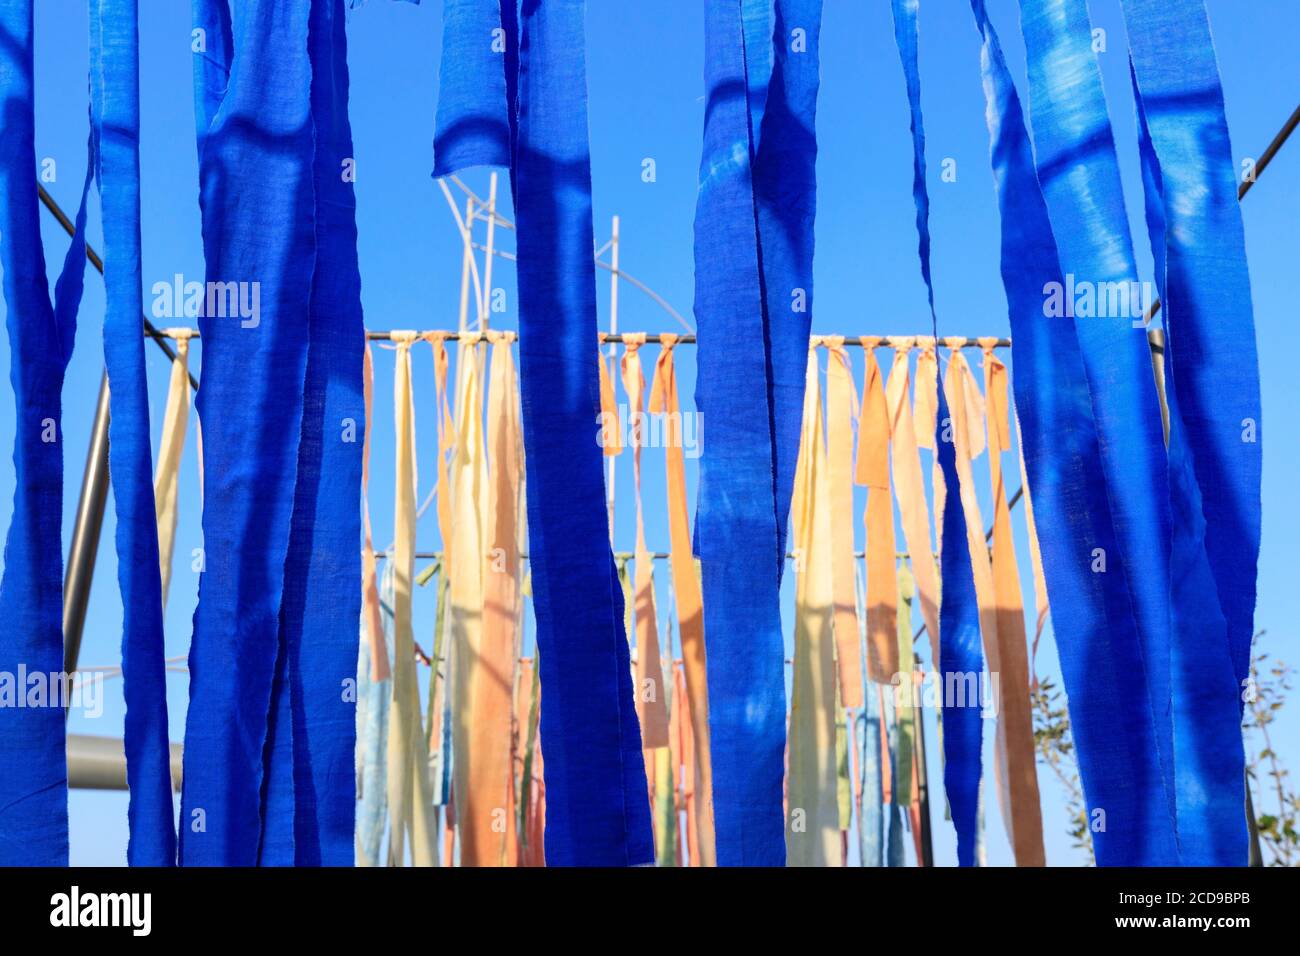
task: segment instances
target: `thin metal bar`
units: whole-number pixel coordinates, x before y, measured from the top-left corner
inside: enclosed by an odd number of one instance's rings
[[[64,584],[63,626],[64,640],[64,673],[76,673],[109,486],[108,452],[109,400],[108,378],[105,373],[101,381],[71,543]]]
[[[893,348],[903,342],[915,339],[915,336],[892,335],[880,337],[880,348]],[[393,330],[367,330],[366,335],[369,341],[388,341],[392,339]],[[623,343],[626,337],[623,333],[598,332],[599,343]],[[688,345],[698,345],[697,336],[688,332],[676,336],[675,344]],[[961,343],[962,348],[981,348],[978,337],[965,337]],[[661,344],[664,336],[659,333],[648,333],[645,337],[646,344]],[[436,330],[450,341],[457,341],[461,336],[461,332],[449,330]],[[995,340],[993,347],[1003,349],[1011,347],[1011,339],[1003,337]],[[846,336],[844,344],[848,347],[862,347],[859,338]],[[499,333],[509,340],[517,339],[517,331],[503,331]],[[157,330],[158,335],[164,338],[170,337],[172,329]],[[199,330],[191,329],[191,338],[201,338]],[[476,332],[467,332],[472,336],[480,334]],[[947,347],[947,342],[939,344],[943,348]]]
[[[75,226],[58,204],[38,181],[38,195],[42,203],[70,236],[75,235]],[[169,337],[163,334],[142,313],[142,321],[145,332],[172,361],[176,358],[176,353],[167,341]],[[87,243],[86,252],[88,261],[102,276],[103,272],[103,261],[94,248]],[[197,391],[198,383],[196,378],[190,373],[191,387]]]

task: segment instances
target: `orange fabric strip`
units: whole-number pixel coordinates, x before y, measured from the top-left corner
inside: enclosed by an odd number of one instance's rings
[[[668,512],[671,548],[670,564],[677,610],[696,766],[699,850],[702,866],[715,865],[705,645],[703,631],[701,587],[692,550],[686,495],[681,413],[672,352],[679,339],[675,334],[666,333],[661,336],[661,351],[657,361],[650,399],[650,413],[663,415],[663,433],[668,491]]]
[[[1010,449],[1007,368],[993,352],[994,339],[982,339],[987,410],[990,477],[995,511],[992,544],[992,565],[1000,677],[997,687],[999,696],[998,743],[1004,758],[1007,827],[1018,866],[1045,866],[1030,691],[1023,603],[1000,453]]]
[[[897,584],[895,568],[896,550],[893,505],[890,495],[889,470],[890,419],[883,378],[873,353],[882,341],[877,337],[862,337],[861,342],[867,359],[859,424],[859,439],[855,482],[868,488],[864,521],[866,533],[866,585],[868,677],[875,683],[890,683],[899,670],[897,626]]]
[[[622,430],[611,376],[604,360],[598,357],[601,410],[601,420],[600,441],[605,457],[617,456],[622,450]]]
[[[853,511],[853,441],[852,418],[855,395],[851,367],[842,336],[826,336],[819,341],[829,352],[827,375],[827,460],[829,472],[829,503],[831,511],[831,562],[834,609],[833,616],[841,704],[847,708],[863,707],[863,671],[855,593],[854,524],[848,517]],[[879,680],[880,662],[869,645],[868,659],[876,666],[872,680]]]
[[[515,815],[511,783],[511,715],[520,602],[521,567],[519,534],[522,481],[522,446],[517,378],[509,339],[499,333],[488,333],[492,348],[487,404],[488,422],[487,449],[491,467],[490,483],[475,502],[460,500],[467,488],[459,482],[476,480],[457,469],[456,521],[484,522],[481,531],[487,548],[481,574],[481,610],[469,607],[469,614],[481,613],[477,647],[459,644],[457,677],[467,674],[467,762],[457,768],[457,776],[465,779],[461,803],[462,866],[494,866],[506,863],[510,819]],[[467,362],[464,393],[471,407],[458,411],[461,421],[458,459],[481,448],[480,389],[476,380],[477,348],[466,347],[461,360]],[[452,576],[454,632],[473,639],[475,629],[456,617],[463,610],[458,604],[457,574]],[[461,528],[455,530],[458,551],[465,547]],[[485,490],[488,503],[486,516],[478,510]],[[482,469],[483,464],[466,460],[465,467]]]
[[[896,344],[893,365],[886,385],[886,401],[888,406],[892,452],[891,458],[894,491],[898,501],[905,541],[914,575],[921,613],[929,636],[932,666],[937,668],[939,651],[938,632],[938,574],[935,562],[917,442],[917,432],[908,398],[909,378],[908,360],[912,340],[904,340]]]
[[[646,338],[644,333],[624,335],[625,350],[620,365],[622,382],[629,401],[637,523],[635,559],[636,681],[636,707],[641,727],[643,749],[647,751],[646,761],[649,786],[653,794],[656,759],[649,752],[656,748],[669,746],[668,719],[663,667],[660,655],[653,575],[653,560],[646,546],[641,486],[641,451],[645,441],[645,408],[646,386],[639,350]]]

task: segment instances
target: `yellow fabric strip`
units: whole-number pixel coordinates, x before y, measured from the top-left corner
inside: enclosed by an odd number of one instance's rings
[[[1007,367],[993,352],[995,339],[981,339],[987,412],[990,478],[995,512],[992,543],[992,565],[1000,675],[997,687],[999,698],[998,741],[1005,760],[1007,828],[1018,866],[1044,866],[1045,862],[1032,716],[1023,601],[1000,454],[1010,449]]]
[[[873,352],[882,342],[878,337],[864,337],[860,340],[867,358],[859,424],[859,440],[856,469],[856,483],[868,487],[867,505],[864,515],[866,535],[866,600],[868,675],[873,682],[890,683],[899,670],[897,631],[897,588],[895,570],[896,549],[892,500],[890,496],[889,467],[890,419],[883,378]],[[837,507],[836,516],[843,514]]]
[[[912,340],[902,340],[896,344],[893,365],[886,385],[886,402],[888,406],[892,452],[891,459],[894,492],[897,497],[906,547],[909,554],[923,621],[929,637],[932,667],[937,669],[939,656],[938,627],[938,574],[935,562],[918,449],[917,434],[909,400],[909,355]]]
[[[362,557],[363,619],[366,625],[371,655],[371,679],[376,682],[388,679],[391,674],[383,628],[377,580],[377,567],[368,499],[369,466],[371,445],[374,376],[372,351],[367,341],[364,359],[363,376],[366,419],[366,430],[363,442],[363,462],[362,493],[364,538]]]
[[[826,430],[827,434],[827,462],[829,470],[829,505],[835,518],[831,521],[832,583],[834,601],[833,622],[838,666],[840,701],[845,708],[863,707],[863,668],[855,593],[854,554],[854,523],[846,517],[853,513],[853,440],[852,417],[856,397],[850,364],[842,336],[820,337],[820,343],[828,349]],[[881,663],[877,648],[873,655],[869,637],[868,659],[874,667],[871,679],[880,680]]]
[[[695,759],[696,804],[700,864],[706,866],[715,866],[715,856],[705,651],[703,629],[701,587],[692,550],[686,495],[681,411],[672,352],[679,338],[670,333],[661,335],[661,346],[650,397],[650,412],[663,415],[663,432],[668,492],[667,496],[671,551],[670,564],[677,610]]]
[[[796,555],[796,626],[788,756],[787,866],[839,866],[843,864],[837,782],[835,680],[829,479],[824,443],[819,377],[815,350],[809,350],[800,450],[796,470],[791,509]]]
[[[187,328],[165,330],[176,342],[176,354],[172,365],[154,481],[154,490],[159,548],[162,602],[165,608],[168,598],[178,513],[178,478],[190,407],[190,388],[188,368],[189,342],[192,332]]]
[[[488,397],[488,440],[492,470],[489,482],[483,435],[482,388],[479,373],[482,346],[463,336],[459,360],[463,367],[457,404],[457,450],[453,479],[453,552],[456,564],[450,576],[452,636],[456,646],[453,695],[456,794],[463,866],[498,866],[506,863],[513,806],[511,780],[511,706],[514,683],[521,566],[518,532],[522,461],[519,403],[514,362],[508,337],[489,334],[493,341]]]
[[[654,591],[653,562],[645,542],[641,484],[641,451],[645,441],[645,413],[646,385],[639,350],[646,337],[641,334],[624,336],[625,351],[620,364],[621,379],[629,400],[637,523],[635,562],[635,630],[637,651],[635,679],[637,711],[641,727],[643,749],[647,751],[669,746],[667,696],[664,685],[664,672],[659,648],[657,614]],[[646,759],[649,779],[654,780],[659,772],[655,758],[649,754]]]
[[[390,722],[387,759],[390,826],[390,863],[401,865],[408,837],[415,866],[435,866],[436,829],[432,821],[427,769],[427,751],[422,730],[415,665],[411,609],[416,517],[416,474],[414,408],[411,378],[410,346],[416,339],[415,332],[395,332],[391,335],[397,351],[394,392],[396,435],[395,543],[392,557],[395,578],[394,619],[393,717]]]

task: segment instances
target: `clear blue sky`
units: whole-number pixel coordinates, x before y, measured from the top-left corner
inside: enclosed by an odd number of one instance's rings
[[[930,325],[916,258],[907,109],[887,2],[826,0],[822,41],[814,332],[925,333]],[[597,241],[607,239],[611,215],[622,217],[622,266],[658,291],[692,322],[692,223],[702,124],[702,0],[590,0],[588,18],[590,113]],[[364,306],[369,328],[453,328],[458,300],[461,246],[442,195],[429,176],[440,42],[440,2],[417,5],[373,0],[351,12],[348,25]],[[978,64],[978,39],[966,0],[926,0],[921,5],[921,67],[930,163],[935,294],[941,334],[1008,334],[998,263],[998,232]],[[1300,587],[1290,543],[1300,538],[1300,513],[1293,496],[1300,432],[1291,411],[1300,405],[1300,377],[1294,373],[1295,266],[1300,144],[1289,146],[1243,204],[1261,356],[1264,403],[1264,528],[1257,621],[1276,656],[1293,657],[1294,620],[1300,616]],[[178,273],[203,279],[192,108],[189,4],[146,0],[141,4],[145,287]],[[1236,157],[1257,156],[1296,104],[1300,76],[1294,38],[1300,34],[1300,6],[1289,0],[1209,1]],[[83,0],[42,0],[37,6],[37,155],[57,160],[57,180],[47,187],[71,214],[85,170],[87,27]],[[101,366],[102,285],[90,277],[64,396],[66,552]],[[1145,237],[1119,0],[1091,0],[1094,23],[1108,30],[1110,52],[1101,57],[1136,237]],[[192,426],[183,465],[176,566],[166,624],[168,656],[186,653],[197,583],[187,557],[201,542]],[[125,860],[125,795],[78,792],[71,796],[72,862],[114,864]],[[118,663],[121,614],[116,582],[110,504],[82,654],[84,664]],[[376,432],[372,468],[372,511],[381,547],[392,537],[392,356],[376,351]],[[432,366],[427,348],[414,353],[421,497],[434,476]],[[1040,774],[1049,863],[1078,863],[1066,837],[1061,794],[1046,774]],[[661,457],[652,450],[644,455],[649,546],[666,550]],[[670,331],[675,321],[626,285],[620,297],[620,330]],[[1015,0],[988,3],[1019,82],[1024,76]],[[630,464],[619,463],[617,544],[630,550],[634,534]],[[106,713],[97,721],[74,717],[71,730],[104,735],[121,733],[120,683],[110,682]],[[156,443],[169,373],[164,358],[149,346],[152,423]],[[182,738],[186,703],[186,677],[168,679],[173,741]],[[933,810],[936,860],[954,863],[954,840],[939,801]],[[988,861],[997,865],[1012,859],[995,809],[987,812]],[[1300,757],[1300,732],[1293,712],[1281,721],[1279,748],[1292,763]],[[514,269],[499,263],[494,284],[505,288],[509,309],[493,325],[514,328]],[[6,452],[0,456],[0,527],[7,527],[14,474]],[[416,605],[416,641],[429,645],[433,595],[420,593]],[[14,427],[7,385],[0,389],[0,448],[11,448]],[[60,263],[67,239],[48,217],[43,229],[48,262]],[[694,355],[679,349],[679,380],[686,403],[694,389]],[[418,530],[422,549],[438,546],[432,514]],[[1056,673],[1055,649],[1048,637],[1039,657],[1042,672]],[[607,327],[608,273],[598,274],[602,327]],[[939,182],[940,159],[957,160],[957,182]],[[1014,519],[1023,569],[1028,570],[1019,508]],[[657,182],[642,182],[642,160],[655,159]],[[91,208],[91,239],[100,247],[97,209]],[[0,370],[9,368],[8,341],[1,341]],[[1149,279],[1150,255],[1138,241],[1140,261]],[[486,173],[466,180],[485,194]],[[930,767],[938,769],[932,725]],[[661,609],[669,607],[661,573]]]

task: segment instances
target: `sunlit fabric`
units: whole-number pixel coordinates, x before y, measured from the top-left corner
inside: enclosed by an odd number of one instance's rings
[[[982,0],[971,0],[983,42],[982,62],[994,176],[1002,222],[1002,272],[1011,323],[1016,405],[1021,426],[1025,467],[1034,498],[1035,516],[1083,785],[1089,808],[1103,810],[1103,817],[1090,812],[1089,823],[1097,861],[1104,865],[1172,864],[1176,858],[1172,821],[1164,797],[1149,690],[1135,680],[1144,673],[1130,594],[1120,574],[1093,572],[1099,555],[1118,553],[1082,351],[1072,323],[1044,323],[1043,287],[1062,280],[1060,262],[1046,203],[1037,185],[1033,154],[1019,100]]]
[[[514,112],[518,58],[516,0],[444,0],[438,100],[434,141],[434,176],[444,176],[474,165],[510,166],[516,122]]]
[[[241,3],[233,12],[220,0],[197,0],[194,20],[209,42],[196,74],[204,248],[209,283],[233,283],[255,308],[200,316],[205,365],[197,403],[204,426],[207,473],[204,515],[205,560],[190,656],[191,692],[186,732],[180,861],[189,864],[347,864],[353,861],[355,708],[344,681],[354,675],[360,603],[359,500],[364,412],[362,393],[363,338],[351,179],[342,174],[350,157],[342,0]]]
[[[142,295],[140,213],[138,0],[93,0],[90,13],[92,122],[95,147],[95,173],[101,197],[104,228],[104,276],[107,304],[103,332],[105,361],[110,387],[109,461],[117,520],[118,577],[124,612],[122,655],[126,709],[124,735],[129,790],[127,859],[131,865],[170,866],[176,861],[168,730],[159,549],[150,452],[150,421],[143,337],[141,333]]]
[[[1260,387],[1244,236],[1220,81],[1204,4],[1199,0],[1156,3],[1128,0],[1124,4],[1139,113],[1147,218],[1166,330],[1166,394],[1169,413],[1170,496],[1174,529],[1169,600],[1176,636],[1172,651],[1178,837],[1184,865],[1244,865],[1247,860],[1244,758],[1239,722],[1249,672],[1260,536]]]
[[[786,731],[784,651],[779,602],[780,551],[777,515],[769,371],[755,212],[744,29],[741,0],[708,4],[705,11],[705,123],[695,221],[695,313],[699,337],[696,406],[709,425],[709,440],[701,461],[696,530],[703,585],[711,743],[714,753],[714,811],[718,865],[779,865],[786,861],[782,804]],[[765,550],[771,560],[753,560]]]
[[[1051,0],[1021,4],[1021,18],[1028,62],[1029,111],[1037,173],[1058,247],[1063,285],[1079,291],[1080,308],[1054,317],[1075,328],[1087,377],[1105,481],[1093,493],[1108,489],[1116,541],[1102,556],[1107,574],[1122,577],[1131,598],[1136,627],[1111,630],[1119,653],[1110,659],[1135,664],[1127,680],[1136,695],[1148,694],[1155,737],[1146,747],[1161,777],[1160,790],[1149,789],[1144,800],[1152,808],[1163,805],[1171,823],[1175,813],[1173,785],[1174,765],[1170,675],[1169,617],[1170,527],[1167,462],[1148,345],[1136,296],[1118,296],[1113,310],[1106,290],[1132,290],[1138,279],[1126,216],[1119,167],[1085,0]],[[1039,286],[1039,322],[1051,311]],[[1133,775],[1134,786],[1147,787],[1144,774]],[[1088,794],[1091,806],[1111,806]],[[1083,551],[1103,546],[1089,541]]]
[[[609,544],[601,450],[594,441],[600,393],[594,357],[597,341],[590,165],[587,131],[584,2],[577,0],[526,5],[521,19],[517,154],[513,176],[517,218],[521,380],[530,553],[542,695],[540,738],[545,761],[546,809],[545,859],[548,865],[641,865],[655,861],[640,732],[635,711],[621,590]]]
[[[71,242],[51,306],[38,218],[33,93],[33,0],[13,0],[0,5],[0,253],[11,360],[10,377],[16,414],[13,513],[6,540],[0,596],[0,670],[12,675],[22,672],[58,677],[63,671],[61,530],[63,465],[60,392],[72,347],[85,270],[85,189]],[[12,706],[0,707],[0,865],[65,865],[68,861],[67,779],[63,708],[56,706]],[[29,688],[10,683],[12,693],[27,693]]]

